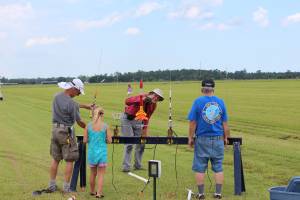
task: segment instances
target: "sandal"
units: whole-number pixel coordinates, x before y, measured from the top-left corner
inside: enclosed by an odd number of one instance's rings
[[[102,194],[98,194],[97,193],[96,198],[104,198],[104,195]]]
[[[90,192],[91,197],[92,196],[94,196],[98,193],[92,192]]]

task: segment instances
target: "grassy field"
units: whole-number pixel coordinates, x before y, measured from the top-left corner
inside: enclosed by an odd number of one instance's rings
[[[300,175],[300,153],[299,149],[300,139],[300,80],[271,80],[237,81],[216,81],[216,95],[224,99],[229,113],[229,124],[231,128],[231,135],[243,137],[242,153],[246,186],[246,192],[241,196],[234,196],[233,179],[233,153],[231,145],[226,149],[224,165],[225,181],[223,192],[225,200],[264,200],[269,199],[268,187],[280,185],[286,185],[291,176]],[[61,90],[55,86],[44,85],[26,86],[19,86],[1,87],[6,100],[0,102],[0,200],[39,199],[68,199],[59,192],[34,198],[31,195],[32,191],[46,187],[49,180],[48,173],[50,161],[49,149],[51,129],[51,103],[54,94]],[[155,159],[162,160],[162,176],[158,182],[157,197],[162,200],[176,199],[181,200],[186,199],[186,188],[191,188],[196,191],[194,175],[191,169],[193,151],[186,146],[179,146],[177,154],[177,166],[178,183],[176,182],[175,159],[176,146],[158,145],[156,149]],[[139,194],[144,184],[121,172],[121,166],[123,151],[123,145],[114,145],[114,163],[111,162],[113,145],[109,145],[109,165],[105,179],[104,193],[107,199],[113,200],[120,199],[134,200],[139,199],[152,199],[152,183],[148,186],[144,193]],[[100,90],[96,102],[105,108],[105,119],[112,126],[120,123],[112,118],[112,114],[123,110],[123,101],[126,96],[127,84],[114,84],[90,85],[86,86],[86,95],[75,98],[78,102],[91,103],[96,90]],[[188,124],[186,117],[193,101],[199,94],[200,86],[199,82],[172,82],[172,89],[174,129],[179,136],[187,136]],[[159,105],[150,122],[150,135],[166,135],[168,120],[168,97]],[[145,83],[145,91],[158,87],[164,90],[167,97],[170,83]],[[149,145],[145,153],[143,162],[146,167],[147,160],[153,159],[154,145]],[[210,188],[210,182],[207,178],[206,190],[207,199],[211,199],[214,188],[214,184]],[[88,195],[88,192],[78,192],[77,199],[95,199]],[[60,188],[62,187],[63,175],[63,165],[60,169],[57,180]],[[117,193],[112,186],[112,164],[114,168],[114,183],[118,189]],[[81,115],[87,122],[89,115],[87,111],[82,110]],[[140,171],[136,174],[147,177],[147,171]],[[134,92],[138,94],[137,83],[133,83]],[[82,134],[83,130],[76,126],[77,135]],[[210,169],[208,174],[213,177]]]

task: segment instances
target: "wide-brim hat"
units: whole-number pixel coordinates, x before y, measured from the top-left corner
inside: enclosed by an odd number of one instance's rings
[[[81,92],[79,93],[83,95],[85,94],[84,91],[84,86],[83,82],[79,79],[75,78],[77,79],[74,79],[70,82],[59,82],[58,85],[60,88],[65,89],[69,89],[74,87],[75,88],[79,90]]]
[[[157,88],[153,89],[150,93],[154,93],[160,97],[159,101],[163,101],[164,99],[163,95],[163,91],[161,89]]]

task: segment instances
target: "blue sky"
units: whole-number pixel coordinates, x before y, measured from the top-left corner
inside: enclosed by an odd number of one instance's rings
[[[139,0],[22,0],[0,0],[0,75],[10,78],[25,77],[48,77],[88,75],[119,72],[133,72],[138,70],[179,69],[183,68],[206,69],[217,69],[231,71],[246,69],[251,72],[259,70],[264,71],[300,71],[300,1],[292,0],[279,1],[269,0],[259,1],[255,0],[247,1],[219,0]]]

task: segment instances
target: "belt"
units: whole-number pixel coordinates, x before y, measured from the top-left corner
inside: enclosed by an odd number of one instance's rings
[[[130,120],[130,121],[135,119],[135,115],[131,115],[125,112],[124,113],[125,117],[129,120]]]
[[[213,140],[224,140],[224,137],[222,136],[196,136],[202,138],[207,138]]]
[[[64,125],[66,124],[57,123],[53,123],[53,126],[59,128],[70,128],[73,126]]]

